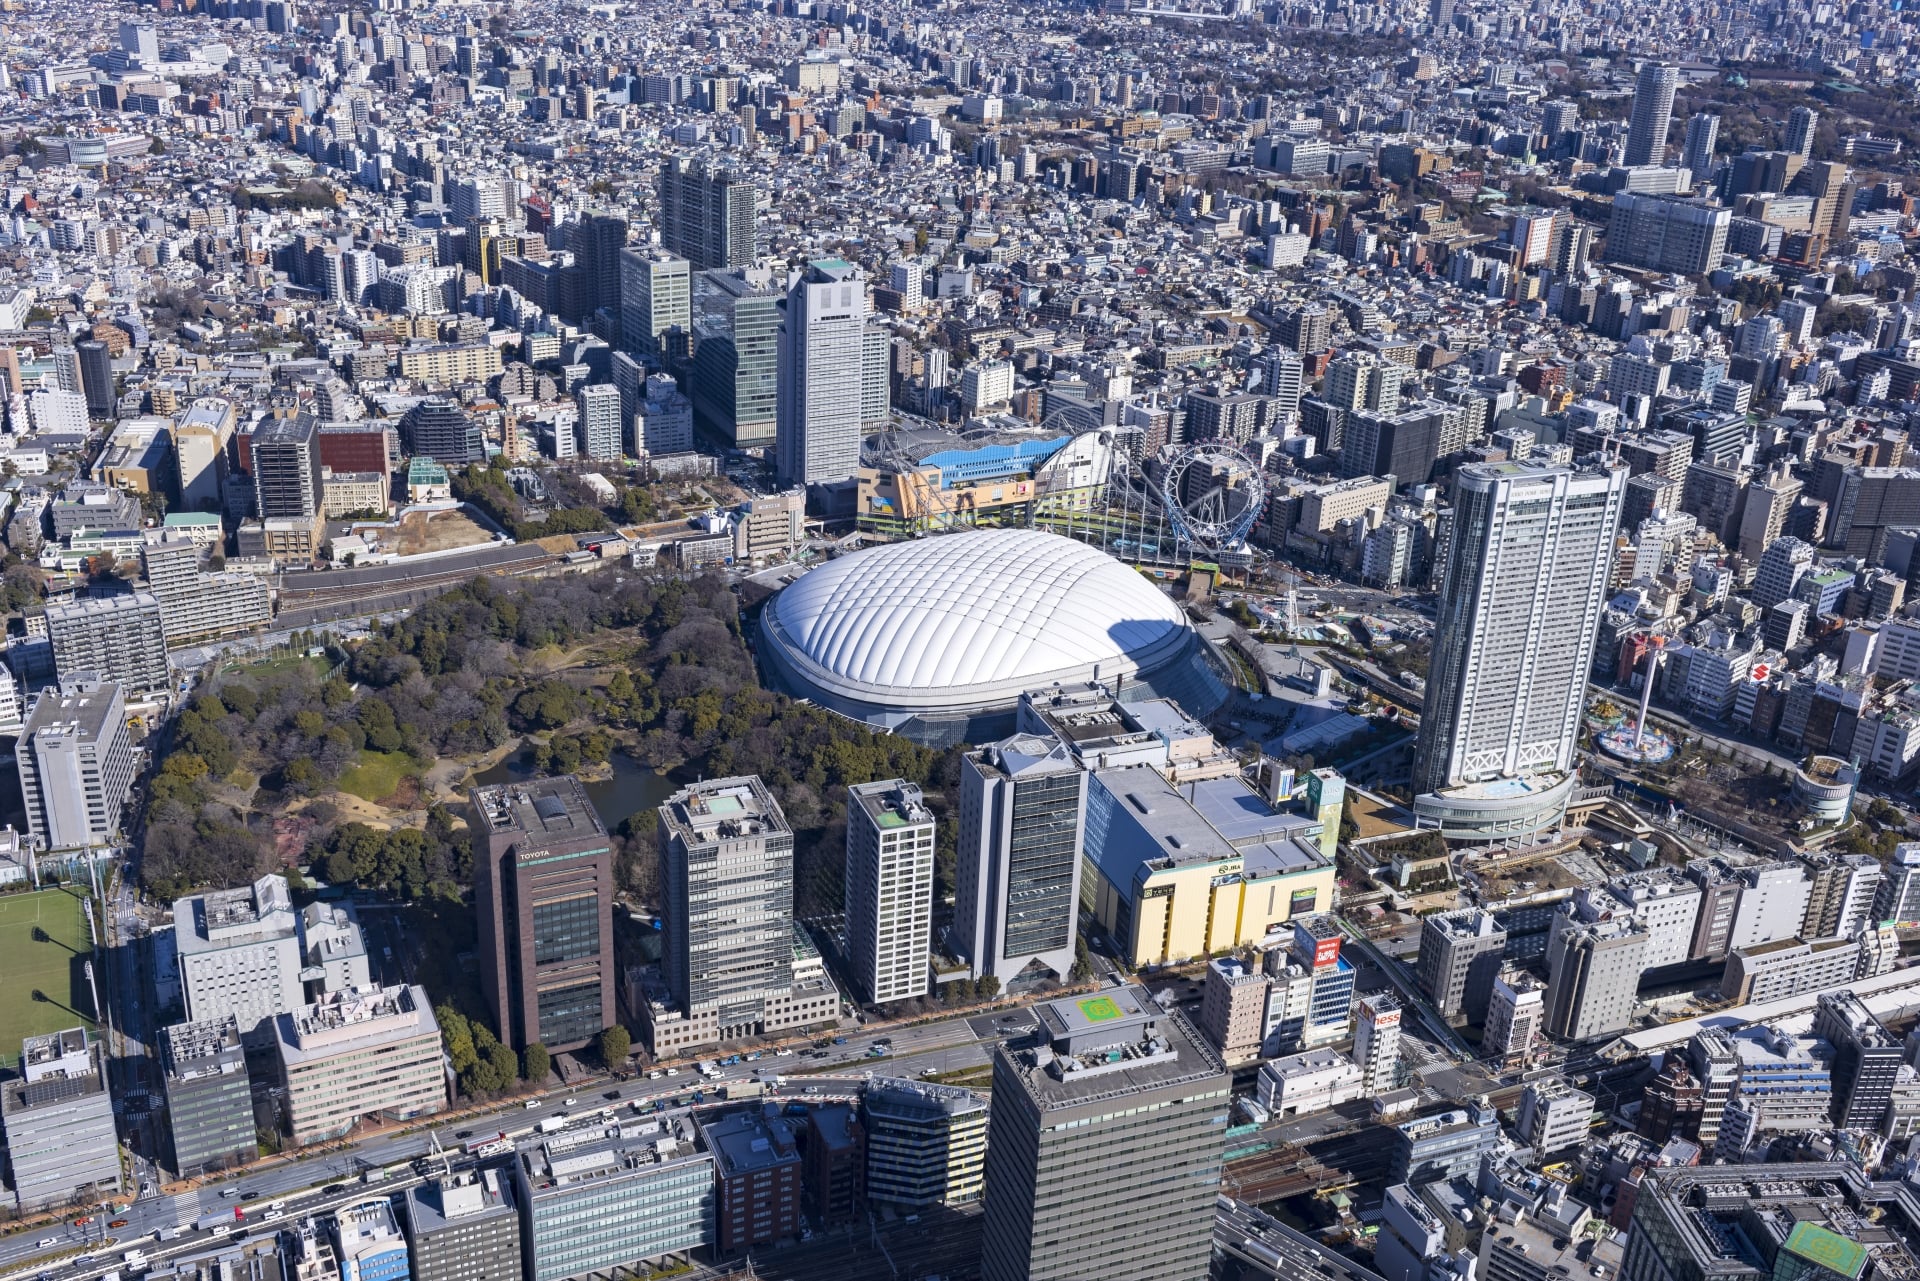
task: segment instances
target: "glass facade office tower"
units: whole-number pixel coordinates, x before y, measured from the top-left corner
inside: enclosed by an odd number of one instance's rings
[[[690,263],[684,258],[650,249],[626,248],[619,253],[621,344],[627,351],[653,357],[659,353],[659,337],[672,327],[690,328]]]
[[[1073,964],[1088,777],[1069,750],[1052,736],[1019,735],[968,754],[963,762],[956,877],[956,905],[953,946],[969,963],[975,976],[994,975],[1004,983],[1035,964],[1064,979]]]
[[[614,1021],[614,964],[612,928],[612,850],[608,835],[579,781],[570,775],[474,789],[470,796],[482,986],[499,1025],[501,1039],[519,1049],[537,1040],[554,1050],[580,1047]]]
[[[704,271],[693,278],[692,325],[695,344],[690,390],[695,412],[703,426],[742,449],[773,444],[778,421],[781,297],[765,270]]]

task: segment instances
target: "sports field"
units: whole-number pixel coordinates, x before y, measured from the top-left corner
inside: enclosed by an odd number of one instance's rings
[[[0,897],[0,1023],[0,1064],[16,1064],[23,1038],[82,1024],[92,1027],[93,1007],[82,965],[89,950],[81,896],[62,888]]]

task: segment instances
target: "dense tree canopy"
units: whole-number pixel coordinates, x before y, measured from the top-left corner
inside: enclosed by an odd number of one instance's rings
[[[258,780],[257,808],[330,792],[367,752],[403,755],[406,767],[422,773],[440,757],[477,755],[528,734],[525,757],[540,772],[565,773],[606,761],[622,744],[644,763],[700,776],[759,773],[778,797],[796,831],[796,911],[807,917],[840,910],[846,785],[896,775],[923,783],[941,807],[958,778],[958,753],[938,753],[765,690],[759,684],[738,597],[722,577],[689,579],[605,573],[506,584],[482,577],[436,598],[354,648],[341,673],[325,680],[316,665],[250,669],[205,686],[172,727],[155,779],[145,879],[156,890],[245,880],[266,862],[265,844],[222,801]],[[358,822],[318,828],[308,849],[318,875],[407,898],[460,894],[471,879],[470,856],[456,813],[434,806],[425,829],[388,832]],[[618,871],[625,891],[644,902],[658,901],[654,817],[648,812],[618,826]],[[938,876],[951,887],[951,823],[943,824]]]

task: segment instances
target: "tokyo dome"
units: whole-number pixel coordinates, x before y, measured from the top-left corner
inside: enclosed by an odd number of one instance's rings
[[[762,615],[763,655],[772,676],[792,694],[926,743],[981,741],[1009,732],[1021,693],[1053,685],[1099,681],[1119,689],[1122,698],[1174,697],[1192,714],[1205,715],[1225,699],[1225,687],[1207,664],[1204,645],[1173,601],[1141,574],[1094,547],[1045,531],[1004,529],[970,531],[863,549],[807,573],[770,601]]]

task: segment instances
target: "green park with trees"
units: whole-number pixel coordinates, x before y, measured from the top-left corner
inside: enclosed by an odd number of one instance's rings
[[[327,884],[372,891],[449,920],[463,917],[473,869],[457,768],[438,790],[422,783],[443,762],[472,767],[519,743],[523,761],[538,772],[565,773],[603,764],[618,750],[651,767],[689,778],[758,773],[778,797],[796,833],[795,913],[804,919],[838,912],[842,903],[846,786],[876,778],[903,777],[922,784],[942,818],[957,791],[960,752],[928,750],[761,687],[739,598],[724,578],[597,574],[507,583],[476,577],[323,663],[264,663],[225,672],[202,686],[157,743],[141,872],[146,890],[164,898],[202,887],[240,884],[290,861],[284,834],[296,817],[304,841],[293,850]],[[525,1070],[484,1026],[475,992],[432,990],[466,1025],[443,1019],[463,1083],[482,1093],[505,1088]],[[654,815],[646,810],[614,826],[618,890],[636,907],[657,908],[661,891]],[[344,790],[366,761],[399,761],[410,778],[385,811]],[[952,891],[954,824],[942,822],[935,894]]]

